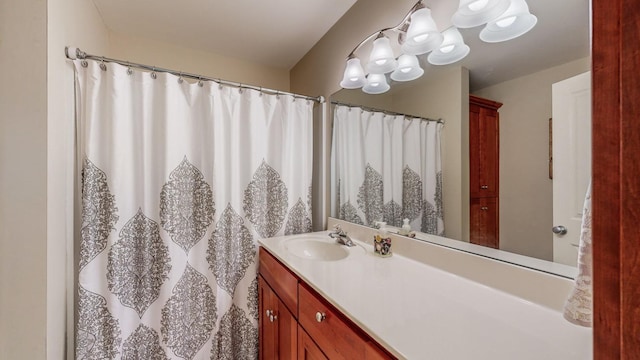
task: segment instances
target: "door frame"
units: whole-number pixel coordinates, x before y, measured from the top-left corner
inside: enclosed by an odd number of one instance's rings
[[[592,200],[593,224],[594,359],[640,359],[640,311],[640,250],[640,173],[640,162],[636,160],[640,149],[640,107],[637,102],[640,97],[640,64],[634,56],[640,49],[640,2],[636,0],[592,0],[593,30],[592,65],[592,136]]]

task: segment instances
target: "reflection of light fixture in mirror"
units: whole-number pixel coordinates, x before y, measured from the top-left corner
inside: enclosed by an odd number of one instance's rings
[[[440,47],[431,52],[427,58],[428,62],[434,65],[446,65],[454,63],[461,60],[469,54],[470,48],[465,44],[462,36],[456,27],[451,27],[443,32],[444,39]]]
[[[454,25],[459,28],[469,28],[481,25],[491,21],[495,19],[505,12],[508,8],[511,0],[460,0],[459,8],[453,15],[451,20]]]
[[[402,54],[398,59],[398,68],[389,76],[395,81],[409,81],[414,80],[418,78],[424,74],[424,70],[420,67],[418,59],[415,55]]]
[[[343,79],[340,84],[342,88],[349,89],[355,89],[360,88],[365,85],[366,81],[365,78],[365,74],[359,59],[354,56],[350,56],[347,63],[344,73]]]
[[[511,0],[511,4],[507,11],[495,20],[488,23],[479,35],[481,40],[492,43],[506,41],[521,36],[533,28],[537,22],[537,17],[529,12],[529,8],[525,0]]]
[[[373,48],[370,55],[369,63],[367,64],[367,68],[370,73],[384,74],[395,70],[397,65],[389,39],[381,31],[373,43]]]
[[[402,50],[405,54],[414,55],[418,55],[426,53],[434,49],[440,45],[443,39],[442,35],[438,30],[436,25],[431,15],[431,10],[427,8],[420,8],[420,9],[412,13],[410,19],[410,23],[404,44],[402,44]]]
[[[369,74],[367,77],[367,83],[363,86],[363,91],[368,94],[381,94],[389,90],[391,88],[387,82],[385,74]]]

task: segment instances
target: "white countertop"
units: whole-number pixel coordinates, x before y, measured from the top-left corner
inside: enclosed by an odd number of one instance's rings
[[[332,241],[325,232],[260,239],[260,244],[388,350],[401,359],[472,360],[541,360],[583,360],[592,358],[592,330],[569,323],[557,311],[400,255],[396,254],[389,258],[374,257],[372,246],[355,239],[358,246],[349,249],[350,255],[344,259],[333,261],[319,261],[300,258],[286,250],[284,244],[288,241],[297,241],[305,236],[314,236]]]

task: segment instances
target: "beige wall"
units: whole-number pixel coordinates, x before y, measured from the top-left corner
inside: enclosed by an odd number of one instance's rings
[[[411,0],[401,0],[390,2],[386,0],[358,0],[345,14],[290,71],[290,91],[301,94],[316,96],[320,95],[329,100],[332,94],[340,90],[339,82],[341,81],[346,59],[353,47],[366,37],[377,30],[397,24],[415,2]],[[326,225],[326,219],[329,214],[329,159],[331,128],[330,104],[326,103],[324,107],[325,115],[321,120],[316,119],[315,129],[322,129],[322,132],[314,132],[314,149],[322,151],[314,151],[314,179],[320,188],[313,200],[313,206],[314,218],[322,219],[322,224],[314,223],[314,229],[323,229]]]
[[[48,0],[48,20],[47,39],[48,47],[47,92],[48,98],[47,121],[47,218],[47,328],[47,359],[71,359],[73,352],[73,320],[75,279],[73,275],[75,264],[73,241],[74,235],[74,203],[73,199],[75,174],[74,125],[73,65],[66,60],[64,53],[64,46],[77,46],[90,53],[106,53],[108,46],[108,33],[93,3],[83,0]],[[67,344],[65,355],[65,339]]]
[[[110,32],[109,41],[109,57],[175,70],[252,85],[284,91],[289,91],[289,70],[285,69],[266,66],[240,59],[186,47],[175,44],[140,38],[114,32]]]
[[[468,70],[464,68],[454,67],[431,68],[428,80],[409,83],[381,95],[369,95],[359,90],[340,90],[331,98],[341,102],[397,112],[410,115],[444,120],[446,124],[443,129],[441,147],[443,155],[443,191],[445,227],[446,236],[451,238],[468,241],[469,235],[469,187],[468,183],[469,175],[468,156],[462,156],[468,153],[468,102],[462,100],[468,98]]]
[[[500,102],[504,104],[499,111],[500,115],[500,249],[547,260],[553,261],[552,218],[553,205],[552,192],[552,181],[548,177],[548,120],[552,114],[551,85],[556,82],[590,70],[590,58],[585,58],[476,91],[476,95]]]
[[[289,91],[289,74],[287,70],[272,68],[236,59],[169,44],[109,33],[92,2],[80,0],[26,0],[18,2],[0,1],[0,56],[2,84],[0,94],[0,359],[60,359],[73,358],[73,333],[66,334],[73,328],[73,277],[74,187],[73,68],[64,58],[64,45],[77,46],[90,53],[125,59],[280,90]]]
[[[0,125],[0,359],[43,359],[45,355],[46,321],[47,209],[47,82],[46,3],[40,0],[25,0],[21,1],[0,1]]]

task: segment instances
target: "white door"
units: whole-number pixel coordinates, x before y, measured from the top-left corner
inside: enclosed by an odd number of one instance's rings
[[[553,224],[554,228],[549,230],[553,235],[553,261],[573,266],[577,265],[578,248],[584,199],[591,176],[591,75],[589,71],[571,78],[552,84],[552,115],[553,199]]]

